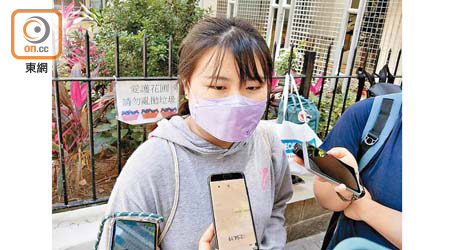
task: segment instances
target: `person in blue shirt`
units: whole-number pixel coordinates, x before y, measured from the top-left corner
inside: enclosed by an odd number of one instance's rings
[[[333,249],[340,242],[353,237],[363,238],[390,249],[402,249],[402,114],[400,110],[399,117],[388,139],[364,170],[360,174],[366,194],[363,198],[353,201],[346,201],[351,199],[351,193],[345,189],[344,183],[338,186],[316,176],[314,184],[314,192],[317,200],[322,207],[333,211],[344,211],[344,216],[340,217],[334,234],[327,249]],[[374,98],[370,98],[354,104],[347,109],[326,138],[320,148],[358,170],[357,162],[354,156],[358,155],[360,140],[371,110]],[[303,160],[297,157],[294,159],[303,166]],[[336,192],[344,196],[345,200],[339,197]]]

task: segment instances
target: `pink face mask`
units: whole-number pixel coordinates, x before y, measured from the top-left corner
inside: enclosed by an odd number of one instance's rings
[[[189,108],[192,117],[199,126],[213,136],[223,141],[230,142],[237,142],[242,141],[249,137],[256,128],[265,110],[267,100],[261,100],[257,101],[240,95],[235,95],[222,98],[210,99],[194,97],[189,100]]]

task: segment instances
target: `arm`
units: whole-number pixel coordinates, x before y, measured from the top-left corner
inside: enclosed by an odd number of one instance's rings
[[[355,201],[349,206],[344,211],[345,216],[354,220],[361,220],[368,224],[385,238],[398,248],[402,249],[402,213],[398,211],[385,206],[371,199],[371,195],[367,192],[366,196],[359,200]]]
[[[359,150],[360,139],[370,112],[373,103],[373,99],[367,99],[356,103],[349,107],[343,114],[326,138],[320,148],[327,151],[330,154],[357,169],[357,163],[353,156],[357,155]],[[314,190],[317,201],[324,208],[334,211],[341,211],[349,205],[349,202],[344,202],[336,195],[336,191],[342,191],[341,194],[345,197],[351,197],[351,193],[343,190],[342,188],[338,188],[333,184],[326,182],[321,178],[316,178],[314,185]],[[295,158],[300,165],[303,165],[303,161],[299,161],[299,158]],[[352,156],[346,156],[350,153]],[[339,146],[339,150],[335,149]]]
[[[351,202],[343,202],[335,193],[339,192],[348,199],[351,197],[351,194],[345,190],[345,185],[341,185],[337,186],[328,182],[321,178],[316,176],[314,187],[314,192],[317,200],[322,207],[335,211],[344,211],[345,216],[354,220],[361,220],[368,224],[385,238],[397,247],[402,249],[402,213],[398,211],[385,206],[373,200],[368,190],[366,188],[366,195],[361,199]],[[328,153],[343,161],[356,169],[356,161],[345,148],[333,148]],[[303,160],[297,157],[295,159],[299,164],[303,165]]]
[[[165,140],[157,138],[152,138],[140,145],[130,156],[117,179],[108,201],[107,212],[118,212],[125,211],[158,213],[163,216],[169,216],[164,213],[171,210],[173,201],[173,193],[175,189],[175,177],[172,169],[173,167],[172,158],[169,162],[170,166],[167,166],[167,152],[171,152],[169,146]],[[169,192],[169,197],[164,197],[165,200],[170,202],[161,202],[161,196]]]
[[[285,219],[284,215],[286,204],[291,198],[293,194],[291,176],[289,169],[287,156],[284,153],[284,147],[279,140],[273,139],[271,144],[273,145],[272,156],[272,160],[275,173],[275,194],[271,217],[265,228],[261,241],[260,249],[284,249],[285,247],[287,234],[284,225]]]
[[[125,211],[132,212],[150,212],[157,213],[155,203],[152,195],[152,186],[149,180],[144,177],[149,177],[142,174],[142,169],[148,164],[140,156],[139,152],[135,151],[130,157],[124,167],[117,179],[110,196],[107,206],[106,213],[121,212]]]
[[[321,178],[316,176],[314,187],[314,192],[317,200],[322,207],[335,211],[344,211],[345,216],[354,220],[362,220],[373,228],[390,242],[399,248],[401,248],[402,242],[402,213],[393,209],[387,207],[373,200],[368,190],[366,188],[366,195],[361,199],[351,202],[343,202],[336,194],[336,192],[340,192],[345,198],[350,199],[351,193],[345,190],[345,185],[342,184],[338,186],[328,182]],[[349,151],[344,148],[334,148],[327,152],[356,169],[357,165],[356,161]],[[297,157],[295,159],[299,164],[303,165],[303,161]]]

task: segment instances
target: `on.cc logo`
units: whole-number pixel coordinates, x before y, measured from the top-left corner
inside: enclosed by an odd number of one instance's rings
[[[33,17],[28,18],[26,23],[24,24],[23,29],[24,36],[27,41],[34,44],[38,44],[44,42],[48,37],[50,33],[50,27],[47,21],[41,17],[37,16],[33,16]],[[39,36],[34,37],[29,35],[27,31],[27,29],[29,25],[33,25],[35,23],[39,24],[37,25],[33,28],[34,32]]]

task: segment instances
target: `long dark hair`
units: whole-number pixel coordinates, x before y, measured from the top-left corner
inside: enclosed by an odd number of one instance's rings
[[[273,68],[271,54],[264,39],[256,29],[249,23],[241,19],[235,18],[225,18],[207,17],[192,27],[188,34],[183,40],[178,52],[179,60],[178,69],[178,82],[180,89],[184,90],[184,87],[190,88],[190,80],[196,66],[197,61],[204,53],[208,49],[214,47],[218,47],[215,53],[219,53],[214,65],[214,73],[215,79],[211,79],[211,85],[217,83],[226,49],[228,49],[232,52],[239,71],[240,83],[241,87],[248,80],[256,80],[261,84],[266,83],[268,91],[268,99],[269,101],[270,85],[272,78],[272,72]],[[189,114],[188,102],[186,101],[180,105],[178,115],[184,115]],[[257,70],[255,56],[256,56],[260,63],[264,74],[264,80],[260,77]]]

